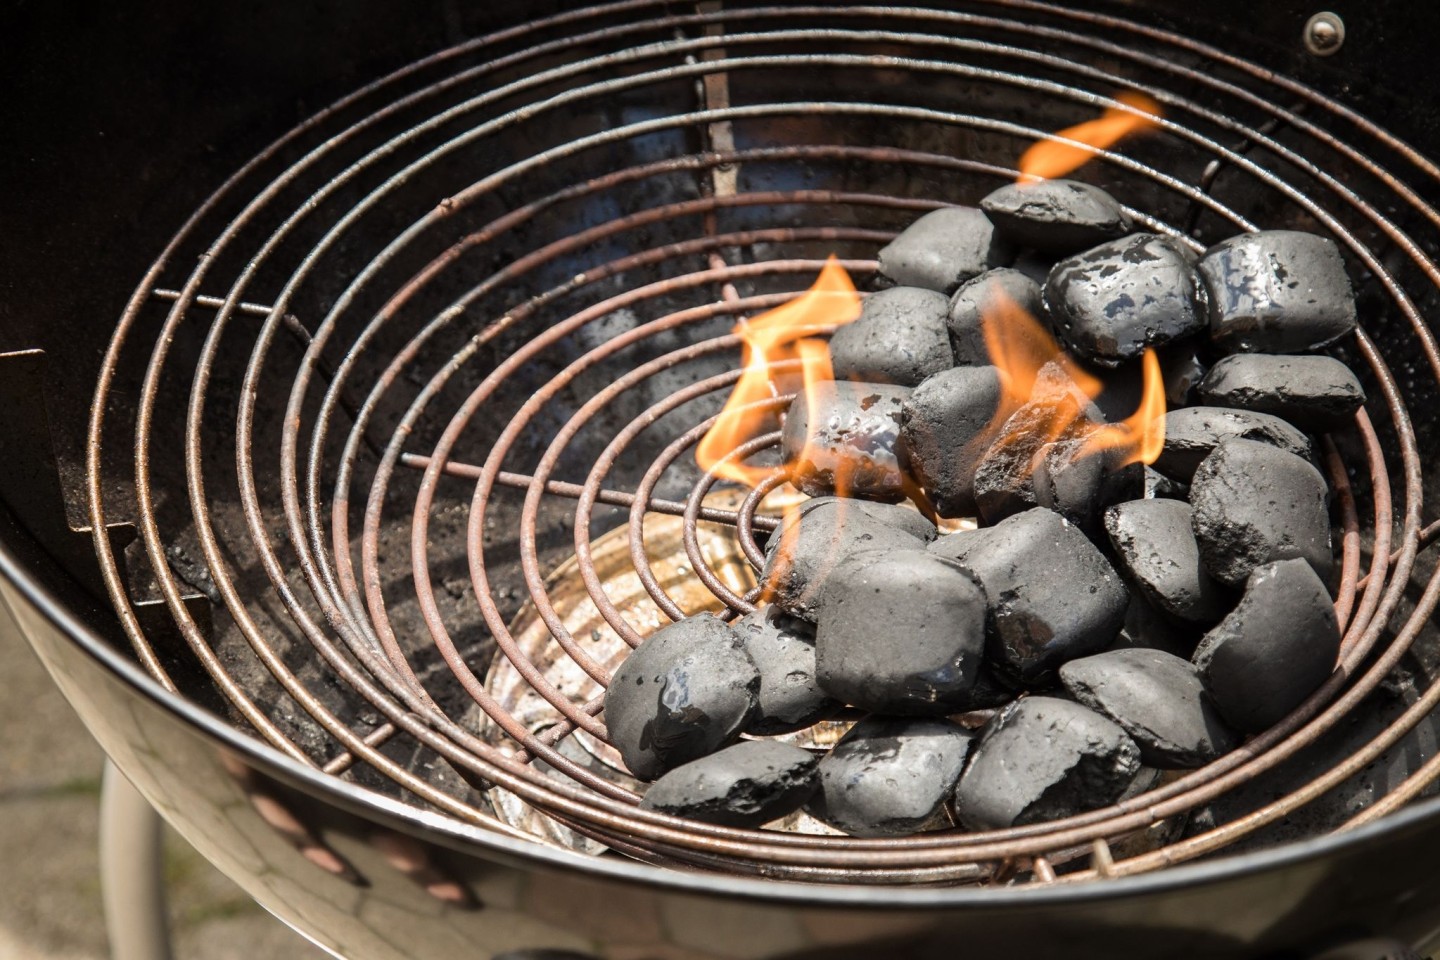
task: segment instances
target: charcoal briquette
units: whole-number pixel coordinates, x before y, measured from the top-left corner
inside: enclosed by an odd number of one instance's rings
[[[1114,367],[1140,356],[1146,347],[1155,347],[1190,335],[1204,328],[1204,298],[1189,252],[1176,240],[1153,234],[1136,234],[1104,244],[1055,264],[1042,291],[1044,302],[1058,338],[1077,356],[1101,366]]]
[[[1309,461],[1313,455],[1311,442],[1303,432],[1280,418],[1269,414],[1211,406],[1194,406],[1168,412],[1165,416],[1165,438],[1161,454],[1153,464],[1154,468],[1176,481],[1188,484],[1200,464],[1222,440],[1237,438],[1267,443]]]
[[[1331,597],[1315,571],[1302,560],[1294,559],[1265,564],[1251,572],[1238,606],[1200,642],[1193,658],[1223,718],[1240,730],[1255,734],[1271,727],[1299,705],[1329,677],[1335,668],[1340,644],[1340,634]]]
[[[1291,356],[1251,353],[1231,355],[1218,361],[1198,386],[1197,393],[1205,404],[1275,415],[1309,432],[1320,433],[1336,429],[1349,423],[1366,398],[1363,387],[1348,366],[1335,358],[1321,355]]]
[[[815,793],[819,786],[818,757],[800,747],[775,741],[757,740],[739,743],[669,771],[649,787],[639,806],[697,821],[735,827],[757,827],[801,809]]]
[[[976,734],[945,719],[872,717],[859,721],[819,763],[820,788],[806,808],[808,813],[850,835],[860,837],[903,836],[947,825],[944,807],[950,799]]]
[[[1003,709],[986,727],[956,788],[954,806],[958,821],[974,830],[1001,829],[1066,817],[1113,803],[1127,788],[1140,770],[1140,749],[1118,724],[1088,707],[1058,698],[1032,696],[1024,698]]]
[[[971,697],[986,645],[986,594],[974,576],[959,564],[921,549],[864,553],[839,566],[817,610],[816,649],[816,678],[821,689],[833,698],[866,710],[883,714],[943,716],[976,708]]]
[[[988,270],[1008,263],[1013,254],[1010,245],[997,235],[991,222],[980,209],[954,205],[935,210],[920,217],[878,252],[879,277],[891,285],[921,287],[949,295],[963,282]]]
[[[1143,482],[1144,497],[1150,498],[1188,500],[1189,492],[1188,484],[1173,479],[1150,466],[1144,467]]]
[[[1137,648],[1157,650],[1188,659],[1203,635],[1203,628],[1181,622],[1159,611],[1138,591],[1131,591],[1122,628],[1116,640],[1111,646],[1112,650]]]
[[[955,362],[962,365],[978,365],[992,362],[984,333],[985,318],[989,317],[991,323],[1005,323],[1012,314],[1006,312],[1016,305],[1033,317],[1040,317],[1042,309],[1040,284],[1020,271],[1008,268],[998,268],[984,273],[962,284],[949,301],[947,325]]]
[[[816,663],[814,628],[811,624],[786,614],[773,604],[767,604],[733,622],[733,627],[740,636],[746,652],[760,673],[760,683],[756,708],[746,729],[748,733],[768,736],[800,730],[834,714],[843,705],[828,696],[820,689],[815,676]]]
[[[1337,245],[1328,238],[1298,231],[1272,230],[1243,234],[1217,244],[1203,255],[1196,266],[1208,290],[1210,336],[1224,349],[1241,352],[1300,353],[1320,349],[1354,330],[1358,321],[1353,290]]]
[[[1058,255],[1069,255],[1126,235],[1133,225],[1120,204],[1106,191],[1090,184],[1066,179],[1054,179],[1005,185],[980,200],[980,206],[1004,238],[1015,244]]]
[[[1123,623],[1129,595],[1119,575],[1079,529],[1051,510],[1035,508],[1009,518],[992,527],[952,534],[936,541],[928,548],[933,554],[954,559],[977,576],[987,597],[987,664],[1008,683],[1030,688],[1050,681],[1063,662],[1106,649],[1115,639]]]
[[[731,627],[709,613],[703,613],[661,628],[636,648],[614,672],[606,696],[604,715],[609,738],[634,776],[650,781],[671,769],[710,754],[737,739],[752,716],[760,686],[760,673],[744,650],[741,638]]]
[[[810,496],[836,495],[893,502],[902,499],[911,485],[896,457],[903,401],[911,394],[910,388],[891,385],[838,381],[817,383],[810,398],[803,394],[792,402],[782,432],[782,447],[793,484]]]
[[[976,465],[988,445],[988,433],[992,428],[1003,397],[999,372],[992,366],[955,367],[928,378],[903,402],[900,450],[903,466],[923,486],[940,517],[973,516],[975,509],[973,485]]]
[[[915,386],[930,376],[955,365],[947,324],[949,302],[944,295],[935,291],[914,287],[896,287],[872,294],[864,302],[860,317],[836,331],[829,342],[835,379]]]
[[[1167,406],[1173,409],[1188,406],[1195,402],[1195,390],[1209,369],[1209,364],[1204,360],[1195,346],[1195,340],[1191,339],[1169,344],[1162,348],[1158,352]]]
[[[1313,465],[1298,456],[1265,443],[1242,439],[1229,439],[1221,442],[1196,470],[1191,486],[1192,524],[1204,566],[1214,578],[1232,586],[1241,586],[1257,567],[1278,560],[1297,558],[1307,561],[1322,578],[1328,578],[1333,562],[1325,480]]]
[[[1104,514],[1104,524],[1121,570],[1155,607],[1185,622],[1209,626],[1218,621],[1230,608],[1232,600],[1228,590],[1210,575],[1203,564],[1193,530],[1191,505],[1180,501],[1164,499],[1139,499],[1112,506]]]
[[[1118,723],[1138,746],[1142,763],[1162,770],[1202,766],[1234,748],[1235,739],[1222,720],[1205,689],[1198,669],[1188,660],[1156,650],[1119,649],[1068,662],[1059,672],[1064,687],[1077,701]]]

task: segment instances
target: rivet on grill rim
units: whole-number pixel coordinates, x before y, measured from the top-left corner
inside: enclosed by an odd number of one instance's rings
[[[1314,14],[1307,22],[1303,32],[1303,40],[1306,48],[1312,55],[1324,57],[1332,55],[1339,51],[1345,40],[1345,26],[1343,20],[1333,12],[1326,11]]]

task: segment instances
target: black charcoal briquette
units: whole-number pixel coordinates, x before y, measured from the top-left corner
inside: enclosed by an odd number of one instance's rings
[[[945,810],[976,734],[945,719],[870,717],[858,722],[819,763],[820,789],[806,808],[811,814],[850,835],[860,837],[903,836],[946,825]]]
[[[1161,769],[1191,768],[1205,764],[1234,748],[1235,741],[1212,704],[1196,667],[1187,660],[1156,650],[1122,648],[1073,661],[1060,668],[1060,678],[1067,691],[1081,703],[1118,723],[1139,747],[1142,763]]]
[[[756,666],[761,679],[756,708],[746,732],[759,735],[774,735],[800,730],[834,714],[843,705],[825,694],[818,686],[815,675],[815,650],[814,629],[811,624],[788,615],[772,604],[767,604],[735,621],[733,626],[742,639],[745,650]]]
[[[1203,634],[1203,628],[1178,621],[1160,612],[1137,591],[1131,591],[1123,626],[1111,649],[1152,649],[1189,659]]]
[[[830,496],[811,497],[802,502],[796,512],[787,516],[787,523],[797,517],[816,509],[835,507],[845,509],[855,509],[871,519],[894,526],[927,543],[933,541],[939,535],[936,526],[915,509],[905,505]]]
[[[1003,237],[1016,244],[1060,255],[1072,254],[1125,235],[1131,228],[1130,220],[1114,197],[1099,187],[1072,180],[1055,179],[1005,185],[980,200],[980,205]]]
[[[985,271],[1008,263],[1013,254],[1011,248],[995,232],[992,224],[982,211],[973,207],[956,206],[942,208],[921,216],[879,252],[879,277],[893,285],[921,287],[949,295],[963,282]]]
[[[1246,583],[1245,593],[1235,610],[1203,638],[1193,658],[1222,716],[1240,730],[1254,734],[1273,726],[1314,692],[1334,671],[1341,639],[1330,594],[1312,568],[1302,560],[1283,560],[1256,568]]]
[[[1166,345],[1158,351],[1167,405],[1173,409],[1188,406],[1194,402],[1195,389],[1208,371],[1209,366],[1198,352],[1193,339]]]
[[[1328,355],[1286,356],[1252,353],[1231,355],[1216,362],[1197,388],[1198,395],[1206,404],[1274,415],[1310,432],[1325,432],[1348,424],[1367,397],[1356,375],[1342,362]]]
[[[1244,352],[1301,353],[1322,348],[1354,330],[1358,322],[1353,291],[1339,249],[1332,240],[1313,234],[1282,229],[1238,235],[1207,250],[1196,267],[1208,290],[1210,331],[1215,342],[1227,350]]]
[[[1234,587],[1243,584],[1255,568],[1273,561],[1296,558],[1309,562],[1323,579],[1329,576],[1333,562],[1325,480],[1311,463],[1269,444],[1243,439],[1231,439],[1221,442],[1196,470],[1191,487],[1193,527],[1203,563],[1213,577]]]
[[[1050,510],[1035,507],[989,528],[944,536],[929,547],[931,553],[953,558],[977,576],[987,596],[987,662],[1005,681],[1027,687],[1050,681],[1063,662],[1106,649],[1115,639],[1123,623],[1129,595],[1118,574],[1078,528]]]
[[[973,487],[975,467],[988,445],[988,431],[992,426],[1003,398],[999,372],[992,366],[957,367],[932,376],[915,389],[902,405],[901,456],[904,466],[924,488],[940,517],[972,516],[975,510]]]
[[[1135,234],[1100,246],[1057,263],[1049,275],[1042,296],[1058,338],[1076,355],[1101,366],[1114,367],[1140,356],[1146,347],[1155,347],[1192,334],[1205,326],[1203,294],[1187,250],[1173,239],[1152,234]]]
[[[897,287],[875,293],[865,299],[859,319],[837,330],[829,342],[835,379],[914,386],[931,375],[955,366],[947,324],[949,302],[944,295],[935,291],[913,287]]]
[[[962,365],[989,364],[991,359],[984,333],[985,318],[990,317],[992,323],[1006,323],[1013,315],[1011,308],[1016,306],[1033,317],[1040,317],[1042,309],[1040,284],[1015,269],[1000,268],[985,272],[960,286],[949,302],[947,323],[955,362]]]
[[[1231,597],[1223,585],[1213,579],[1203,565],[1193,530],[1191,505],[1180,501],[1164,499],[1140,499],[1112,506],[1104,514],[1105,527],[1121,569],[1155,607],[1185,622],[1209,626],[1218,621],[1231,606]]]
[[[1198,466],[1222,440],[1234,438],[1253,440],[1270,444],[1309,461],[1313,458],[1311,442],[1303,432],[1278,417],[1268,414],[1210,406],[1194,406],[1168,412],[1165,416],[1165,437],[1162,452],[1153,465],[1158,471],[1179,482],[1188,484]]]
[[[1001,711],[986,727],[956,788],[954,805],[958,821],[973,830],[1000,829],[1057,819],[1111,804],[1126,790],[1140,769],[1140,749],[1117,723],[1082,705],[1050,697],[1026,697]]]
[[[821,689],[835,699],[881,714],[942,716],[977,708],[971,697],[986,645],[986,595],[973,575],[957,563],[920,549],[864,553],[839,566],[818,607],[816,638],[816,677]]]
[[[911,392],[908,387],[840,381],[818,383],[813,392],[813,401],[802,394],[792,402],[782,432],[782,447],[793,484],[811,497],[839,493],[845,496],[894,502],[903,499],[910,484],[899,463],[897,452],[902,404]]]
[[[652,780],[671,769],[710,754],[737,739],[752,715],[760,685],[760,674],[744,650],[740,637],[732,628],[709,613],[703,613],[661,628],[633,651],[613,674],[606,696],[604,716],[609,737],[632,774],[643,780]]]
[[[935,536],[934,527],[917,514],[915,523],[892,512],[889,517],[872,515],[871,504],[847,498],[819,498],[803,505],[788,523],[771,534],[766,551],[766,562],[761,575],[773,602],[786,612],[813,622],[817,605],[829,579],[843,560],[855,552],[873,549],[918,549]],[[917,529],[922,523],[929,532],[929,537],[916,536]],[[898,507],[889,507],[891,511],[913,513]]]
[[[797,746],[768,740],[758,740],[739,743],[671,770],[650,786],[639,806],[693,820],[733,827],[758,827],[800,809],[818,790],[818,757]]]

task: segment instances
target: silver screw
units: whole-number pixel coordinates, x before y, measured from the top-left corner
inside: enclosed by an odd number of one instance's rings
[[[1303,39],[1306,49],[1315,56],[1329,56],[1339,51],[1345,40],[1345,26],[1343,21],[1336,13],[1326,11],[1315,14],[1307,21],[1303,33]]]

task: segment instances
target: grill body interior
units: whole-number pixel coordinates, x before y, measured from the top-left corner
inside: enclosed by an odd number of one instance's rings
[[[1276,8],[1244,36],[1172,12],[997,2],[949,9],[623,3],[593,10],[533,11],[523,25],[438,16],[445,38],[382,8],[333,24],[361,34],[392,67],[445,50],[320,111],[357,84],[354,62],[329,71],[274,53],[276,90],[243,88],[220,119],[201,94],[172,95],[198,122],[227,130],[262,115],[273,134],[187,171],[179,146],[149,161],[158,179],[177,173],[185,203],[136,186],[112,203],[139,221],[144,242],[100,251],[104,277],[41,294],[21,284],[6,345],[16,411],[50,407],[56,479],[16,458],[5,596],[66,692],[117,762],[204,853],[295,926],[349,957],[440,955],[511,947],[742,956],[949,950],[957,937],[984,952],[1065,947],[1072,955],[1256,955],[1376,932],[1420,938],[1440,900],[1425,802],[1379,819],[1431,788],[1434,602],[1428,524],[1439,316],[1433,115],[1406,111],[1390,87],[1417,70],[1383,11],[1347,14],[1353,27],[1336,61],[1303,52],[1300,29],[1308,12]],[[566,745],[603,733],[594,701],[554,689],[556,663],[603,684],[607,664],[587,661],[586,637],[572,637],[547,577],[578,551],[630,530],[636,569],[649,569],[649,512],[695,519],[706,491],[689,447],[734,380],[736,317],[784,301],[835,253],[863,279],[876,249],[921,211],[974,200],[1012,177],[1014,157],[1043,132],[1084,119],[1139,88],[1166,106],[1167,126],[1092,163],[1081,175],[1111,189],[1150,228],[1189,236],[1198,248],[1249,227],[1312,229],[1342,242],[1361,292],[1363,337],[1341,349],[1368,373],[1369,418],[1335,437],[1326,463],[1347,493],[1344,670],[1314,702],[1241,755],[1160,788],[1144,800],[1056,825],[883,843],[703,828],[633,811],[631,794]],[[490,701],[496,663],[540,690],[541,714]],[[535,823],[659,866],[538,846]],[[557,641],[525,648],[515,620],[535,604]],[[47,453],[36,416],[8,418],[16,446]],[[519,817],[498,809],[490,784],[544,813]],[[722,507],[707,520],[742,530],[754,506]],[[95,540],[99,571],[71,527],[114,528]],[[623,642],[645,628],[610,610],[603,618]],[[85,214],[62,208],[55,230],[78,232]],[[286,89],[320,98],[277,111]],[[183,27],[146,42],[186,48]],[[1061,871],[1056,884],[1033,865],[1037,856]]]

